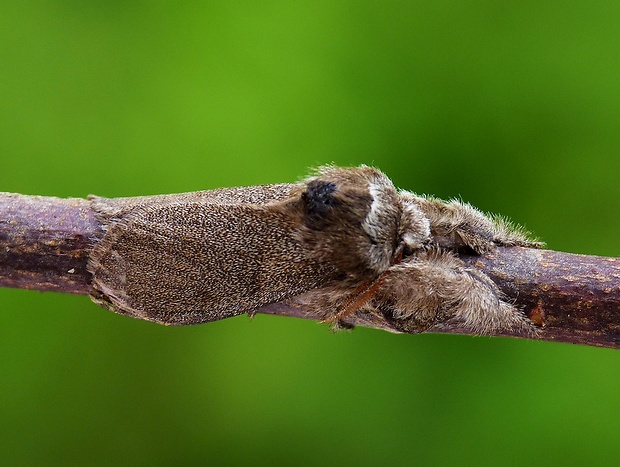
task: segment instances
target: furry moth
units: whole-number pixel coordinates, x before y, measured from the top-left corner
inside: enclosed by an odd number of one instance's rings
[[[397,324],[395,328],[411,331],[422,331],[438,325],[458,325],[480,335],[500,329],[531,330],[532,324],[521,312],[504,300],[494,283],[481,272],[469,269],[454,254],[465,248],[478,255],[499,245],[539,246],[523,232],[458,201],[447,202],[397,190],[387,176],[372,167],[343,168],[328,166],[299,183],[233,188],[172,195],[111,199],[91,197],[92,208],[104,226],[104,235],[92,250],[87,267],[93,276],[91,299],[114,312],[165,324],[196,324],[248,313],[268,304],[284,301],[316,310],[328,322],[344,322],[349,314],[379,311]]]

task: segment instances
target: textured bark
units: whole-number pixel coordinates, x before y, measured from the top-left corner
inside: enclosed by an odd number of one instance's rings
[[[462,256],[465,262],[484,271],[518,307],[522,309],[539,328],[538,339],[615,348],[620,348],[620,259],[581,255],[516,247],[502,247],[484,256]],[[93,245],[102,237],[102,229],[89,207],[88,201],[80,199],[67,199],[0,193],[0,286],[84,294],[89,294],[91,278],[85,267]],[[399,332],[398,327],[387,318],[377,313],[351,316],[348,323]],[[258,310],[258,312],[314,319],[321,319],[305,311],[282,304],[273,304]],[[433,328],[430,332],[459,333],[458,329]]]
[[[32,196],[4,193],[0,193],[0,286],[40,290],[85,294],[89,292],[90,276],[86,268],[89,253],[92,247],[102,235],[101,229],[89,207],[88,201],[83,199],[63,199],[52,197]]]

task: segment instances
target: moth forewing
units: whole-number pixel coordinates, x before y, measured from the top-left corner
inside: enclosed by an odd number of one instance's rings
[[[108,298],[115,312],[170,324],[194,324],[242,314],[265,304],[279,301],[289,296],[322,285],[333,273],[309,257],[294,236],[295,225],[273,206],[248,204],[223,205],[200,202],[182,202],[137,207],[119,221],[113,222],[91,256],[89,267],[93,275],[93,288]]]

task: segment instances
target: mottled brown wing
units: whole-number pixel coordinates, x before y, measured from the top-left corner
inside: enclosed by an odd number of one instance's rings
[[[225,193],[218,190],[217,199],[229,200],[229,204],[208,203],[202,199],[191,201],[191,194],[180,195],[176,200],[169,198],[165,203],[149,202],[134,207],[127,213],[114,216],[103,238],[95,247],[89,261],[89,270],[93,275],[93,300],[115,312],[167,324],[195,324],[238,315],[322,285],[333,277],[334,271],[310,258],[295,234],[297,226],[275,203],[259,204],[234,203],[235,199],[257,199],[237,191]],[[285,193],[287,189],[277,190],[274,196]]]

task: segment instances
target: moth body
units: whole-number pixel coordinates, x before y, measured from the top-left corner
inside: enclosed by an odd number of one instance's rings
[[[91,197],[92,207],[104,227],[103,237],[93,248],[87,267],[93,276],[91,299],[115,312],[165,324],[196,324],[256,311],[265,305],[280,302],[305,309],[313,316],[342,325],[363,321],[365,315],[382,316],[392,330],[409,332],[458,328],[477,335],[505,330],[525,334],[535,331],[530,321],[504,298],[494,283],[482,272],[468,267],[457,257],[462,251],[480,255],[500,246],[540,247],[521,230],[500,219],[491,217],[460,201],[445,201],[396,189],[387,176],[372,167],[343,168],[330,166],[321,168],[301,183],[234,188],[173,195],[111,199]]]

